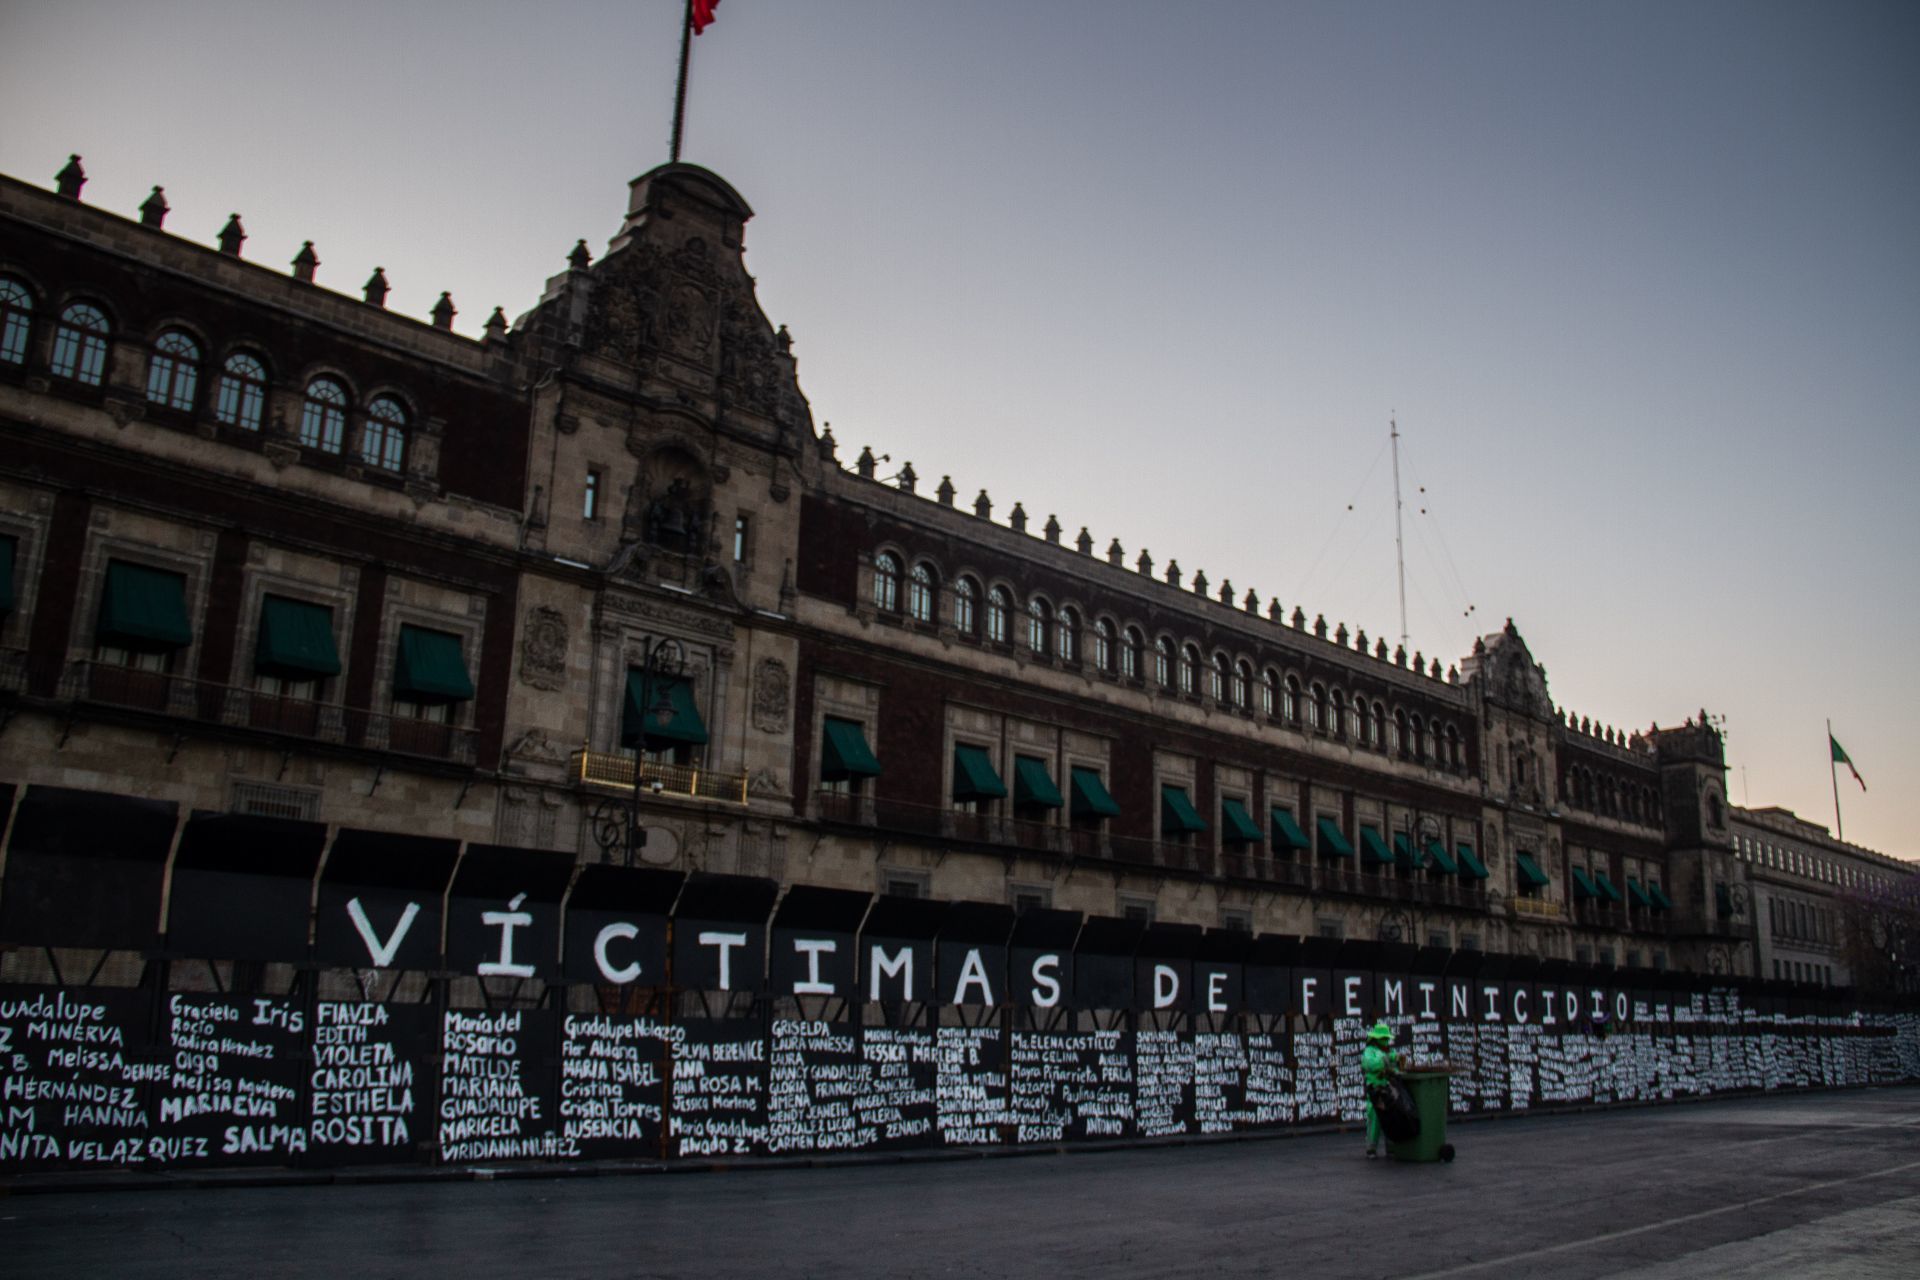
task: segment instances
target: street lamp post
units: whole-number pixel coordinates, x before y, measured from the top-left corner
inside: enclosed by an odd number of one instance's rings
[[[639,670],[629,676],[629,686],[638,677],[633,700],[641,710],[640,722],[636,725],[631,785],[627,797],[603,800],[589,813],[589,824],[596,844],[606,856],[620,848],[624,866],[632,867],[637,851],[645,847],[647,834],[640,820],[639,799],[642,787],[642,771],[648,726],[666,729],[676,714],[671,697],[672,684],[684,673],[684,653],[679,642],[670,638],[645,637]],[[627,691],[623,688],[623,717]],[[661,789],[657,779],[653,789]]]

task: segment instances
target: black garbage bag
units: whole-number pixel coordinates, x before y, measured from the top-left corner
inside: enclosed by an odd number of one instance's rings
[[[1420,1123],[1417,1109],[1410,1091],[1402,1081],[1393,1079],[1382,1085],[1372,1086],[1369,1090],[1369,1096],[1386,1137],[1390,1142],[1403,1143],[1411,1141],[1420,1135]]]

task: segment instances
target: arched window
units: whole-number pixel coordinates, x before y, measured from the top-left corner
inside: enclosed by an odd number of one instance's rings
[[[155,343],[149,366],[147,397],[150,401],[176,410],[189,411],[193,408],[198,382],[201,353],[199,346],[188,334],[178,330],[170,330],[161,334]]]
[[[1290,675],[1286,678],[1283,708],[1284,718],[1288,723],[1298,727],[1301,716],[1301,687],[1297,676]]]
[[[1048,653],[1051,627],[1051,607],[1041,598],[1036,596],[1030,599],[1028,610],[1029,623],[1028,638],[1030,650],[1035,655],[1043,656]]]
[[[1252,675],[1250,666],[1244,660],[1235,666],[1233,688],[1233,702],[1242,712],[1250,712],[1252,704]]]
[[[267,377],[264,365],[255,356],[245,353],[235,353],[226,360],[216,388],[214,415],[218,421],[252,431],[260,431],[263,422]]]
[[[1427,758],[1427,742],[1424,722],[1420,716],[1416,715],[1410,717],[1409,725],[1412,741],[1412,754],[1416,760],[1424,763]]]
[[[1308,711],[1310,729],[1316,732],[1325,731],[1327,724],[1327,695],[1325,687],[1316,681],[1311,687],[1311,694]]]
[[[330,378],[317,376],[308,384],[299,433],[300,444],[335,454],[342,452],[348,399],[342,384]]]
[[[103,381],[108,348],[109,327],[104,313],[89,303],[73,303],[62,311],[56,329],[50,364],[51,373],[89,386],[99,386]]]
[[[1167,637],[1162,637],[1157,640],[1155,651],[1155,683],[1163,689],[1171,689],[1173,685],[1173,668],[1174,664],[1172,643]]]
[[[1104,617],[1096,622],[1094,630],[1094,666],[1101,672],[1109,674],[1114,673],[1115,635],[1113,623]]]
[[[1262,713],[1270,719],[1277,714],[1279,703],[1279,679],[1276,671],[1269,668],[1264,671],[1261,684],[1261,695]]]
[[[979,588],[974,579],[968,576],[962,576],[954,584],[954,625],[960,636],[976,639],[978,623],[977,611]]]
[[[1403,759],[1408,755],[1407,724],[1405,713],[1397,708],[1393,714],[1393,723],[1391,747],[1392,754]]]
[[[1009,644],[1010,640],[1012,603],[1010,595],[1005,588],[996,586],[989,592],[987,614],[989,641],[998,644]]]
[[[1450,768],[1458,769],[1461,765],[1461,745],[1458,731],[1454,725],[1448,724],[1445,729],[1446,747],[1446,762]]]
[[[1346,714],[1347,704],[1345,691],[1336,688],[1331,693],[1331,732],[1334,738],[1344,740],[1346,733]]]
[[[874,559],[873,582],[873,603],[880,612],[897,613],[900,606],[899,589],[902,569],[900,559],[891,552],[883,552]]]
[[[0,362],[12,364],[24,364],[29,350],[33,304],[32,294],[22,282],[12,277],[0,276]]]
[[[908,594],[908,615],[916,622],[930,623],[934,620],[935,578],[931,567],[923,562],[914,564],[910,574]]]
[[[379,396],[370,403],[362,446],[362,457],[367,464],[398,473],[403,466],[407,418],[403,406],[392,396]]]
[[[1199,654],[1196,648],[1189,644],[1182,649],[1180,657],[1180,693],[1191,696],[1197,694],[1200,662]]]
[[[1137,680],[1141,678],[1145,645],[1143,636],[1138,628],[1129,627],[1126,632],[1121,658],[1122,666],[1122,676],[1129,680]]]
[[[1065,607],[1060,611],[1056,639],[1056,649],[1059,660],[1064,663],[1077,663],[1080,655],[1080,620],[1077,611],[1070,607]]]
[[[1387,750],[1386,733],[1386,711],[1383,703],[1376,701],[1373,705],[1372,713],[1373,719],[1373,745],[1375,749],[1383,751]]]

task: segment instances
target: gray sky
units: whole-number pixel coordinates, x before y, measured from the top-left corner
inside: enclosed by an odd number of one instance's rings
[[[1451,663],[1511,614],[1569,710],[1624,729],[1675,723],[1703,708],[1728,717],[1731,795],[1832,824],[1825,719],[1874,789],[1841,778],[1848,836],[1889,853],[1920,855],[1909,780],[1920,767],[1915,635],[1920,616],[1920,431],[1920,6],[1858,3],[1284,3],[1102,0],[727,0],[695,48],[685,158],[718,171],[756,208],[747,256],[771,319],[791,326],[804,389],[851,461],[862,443],[960,489],[1123,545],[1390,638],[1398,634],[1388,417],[1402,426],[1410,646]],[[154,182],[166,185],[173,231],[206,242],[239,210],[251,259],[280,266],[314,239],[322,284],[349,293],[384,265],[394,309],[420,316],[448,289],[473,335],[494,305],[524,312],[579,236],[598,251],[618,228],[628,178],[666,159],[680,0],[574,3],[9,0],[0,5],[0,171],[46,186],[71,150],[85,155],[88,201],[131,215]]]

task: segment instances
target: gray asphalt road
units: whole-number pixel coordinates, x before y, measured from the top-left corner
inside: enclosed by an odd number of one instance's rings
[[[28,1195],[0,1199],[0,1273],[21,1277],[325,1277],[776,1276],[863,1277],[1505,1276],[1772,1277],[1920,1275],[1920,1089],[1909,1088],[1454,1125],[1459,1160],[1447,1167],[1365,1162],[1357,1134],[957,1162],[510,1181]]]

